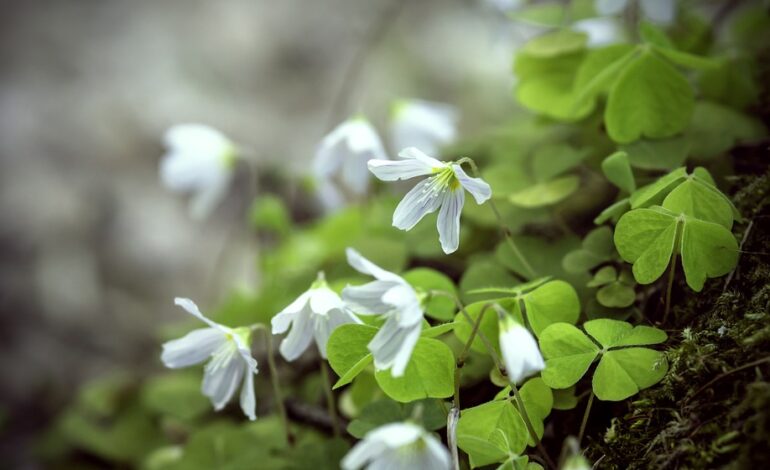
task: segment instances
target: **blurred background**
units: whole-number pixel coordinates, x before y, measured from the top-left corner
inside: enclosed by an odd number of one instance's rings
[[[264,0],[178,1],[3,1],[0,23],[0,343],[0,451],[6,468],[34,468],[29,443],[86,379],[120,369],[160,369],[157,325],[187,319],[171,302],[175,296],[193,297],[204,309],[217,304],[233,284],[246,288],[258,282],[253,241],[233,233],[253,197],[248,169],[241,168],[226,202],[203,223],[190,220],[185,199],[164,189],[157,178],[164,130],[175,123],[201,122],[219,129],[247,149],[258,171],[302,175],[324,133],[351,114],[364,111],[382,130],[392,100],[406,96],[450,103],[463,111],[461,127],[488,125],[511,111],[513,100],[498,99],[510,95],[512,46],[526,35],[509,29],[502,13],[491,2],[452,0],[368,0],[268,1]]]

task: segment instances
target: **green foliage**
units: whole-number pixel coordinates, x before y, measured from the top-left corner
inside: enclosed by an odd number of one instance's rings
[[[368,404],[362,411],[360,415],[350,422],[346,430],[353,436],[360,439],[368,432],[375,428],[388,423],[414,419],[418,416],[418,423],[428,430],[437,430],[446,426],[447,414],[445,408],[439,400],[431,399],[420,400],[407,403],[401,403],[388,399],[381,399]]]
[[[416,268],[404,273],[403,278],[418,290],[427,293],[433,290],[446,292],[456,296],[456,289],[453,282],[444,274],[428,268]],[[427,301],[425,308],[425,313],[431,317],[440,320],[450,320],[453,318],[456,308],[454,301],[446,296],[432,295]]]
[[[666,373],[668,366],[664,355],[657,351],[639,346],[656,344],[666,341],[667,335],[661,330],[645,326],[633,326],[629,323],[606,319],[598,319],[586,322],[583,326],[587,334],[572,325],[558,323],[546,328],[540,338],[540,345],[546,361],[546,367],[542,374],[543,380],[549,387],[560,389],[570,387],[583,377],[595,360],[599,357],[599,363],[593,375],[592,388],[598,399],[609,401],[623,400],[660,381]]]
[[[703,287],[706,278],[718,277],[728,273],[736,265],[738,257],[738,245],[732,233],[722,225],[697,219],[684,213],[678,215],[659,206],[654,206],[648,209],[637,209],[627,213],[621,218],[617,225],[614,238],[617,249],[623,259],[633,264],[633,273],[636,281],[642,284],[652,283],[662,275],[675,253],[681,257],[687,283],[694,291],[700,291]]]

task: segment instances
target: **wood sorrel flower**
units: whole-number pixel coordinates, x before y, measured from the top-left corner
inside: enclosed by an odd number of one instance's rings
[[[368,349],[372,352],[375,368],[379,370],[391,369],[391,376],[398,377],[403,375],[421,331],[424,313],[417,293],[402,277],[381,268],[365,258],[354,249],[348,248],[346,252],[349,264],[359,272],[373,276],[376,280],[361,286],[346,286],[342,293],[343,301],[356,313],[367,315],[382,314],[387,320],[368,345]]]
[[[437,225],[441,245],[444,252],[448,254],[456,251],[459,245],[460,218],[465,198],[465,190],[471,193],[477,204],[482,204],[491,197],[491,187],[480,178],[471,178],[463,170],[459,164],[451,162],[443,162],[430,157],[416,148],[410,147],[399,152],[400,160],[370,160],[368,164],[369,170],[383,181],[403,180],[426,175],[432,175],[419,183],[409,191],[397,207],[393,215],[393,226],[403,230],[411,230],[425,215],[439,210]]]
[[[408,422],[397,422],[383,425],[367,433],[362,440],[355,445],[341,461],[341,467],[345,470],[354,470],[365,468],[370,470],[381,469],[405,469],[448,470],[451,464],[449,452],[437,438],[418,425]]]
[[[172,191],[193,193],[189,208],[191,217],[200,220],[205,218],[212,212],[225,196],[233,176],[237,152],[235,144],[219,131],[203,124],[180,124],[167,129],[163,139],[167,150],[160,163],[160,178],[164,185]]]
[[[347,198],[363,196],[369,190],[369,176],[367,172],[367,161],[373,158],[388,159],[383,146],[377,133],[367,119],[362,116],[358,116],[345,121],[323,138],[316,152],[313,169],[321,201],[327,209],[335,209],[341,206]]]
[[[311,287],[272,319],[272,334],[285,333],[291,326],[291,330],[280,346],[280,352],[287,361],[293,361],[303,353],[314,339],[322,357],[326,358],[326,346],[330,335],[338,326],[348,323],[361,323],[359,319],[346,307],[339,296],[329,288],[322,271]]]
[[[510,316],[506,315],[500,319],[499,336],[499,342],[507,375],[510,381],[516,384],[520,383],[526,378],[545,369],[545,363],[535,339],[528,329],[513,320]]]
[[[399,100],[394,103],[392,115],[391,129],[393,149],[400,150],[409,147],[417,147],[430,154],[436,154],[440,146],[450,143],[455,138],[458,118],[458,111],[450,105],[420,100]]]
[[[641,11],[644,17],[654,22],[664,24],[670,24],[674,19],[676,15],[676,2],[673,0],[640,0]],[[595,0],[595,8],[597,12],[602,15],[614,15],[619,13],[629,5],[629,0]]]
[[[204,369],[204,377],[201,392],[210,399],[215,409],[219,411],[228,403],[243,380],[240,396],[240,404],[243,411],[250,420],[256,420],[255,408],[256,404],[254,390],[253,376],[258,373],[257,362],[252,356],[250,351],[251,337],[251,329],[247,327],[230,328],[214,322],[204,316],[192,300],[184,298],[176,298],[174,303],[210,326],[207,328],[196,329],[181,338],[164,343],[161,359],[165,366],[174,369],[200,364],[210,358]]]

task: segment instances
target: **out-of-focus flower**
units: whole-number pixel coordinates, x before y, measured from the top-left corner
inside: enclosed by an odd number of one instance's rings
[[[537,343],[532,334],[523,326],[514,321],[511,317],[505,316],[500,321],[500,329],[499,342],[507,375],[511,382],[518,384],[528,377],[544,369],[545,364]]]
[[[241,382],[240,404],[243,411],[250,420],[256,420],[255,409],[256,405],[253,376],[258,373],[257,363],[250,353],[251,329],[247,327],[231,328],[218,324],[205,317],[192,300],[184,298],[176,298],[175,303],[210,327],[193,330],[184,337],[164,343],[161,359],[165,366],[173,369],[186,367],[202,363],[210,358],[204,369],[202,393],[209,398],[217,411],[221,410],[232,398]]]
[[[664,24],[670,24],[674,20],[676,13],[676,5],[674,0],[640,0],[641,12],[645,17],[654,22]],[[595,5],[596,12],[602,15],[616,15],[628,6],[630,0],[596,0]]]
[[[457,110],[451,105],[420,100],[398,100],[393,107],[391,128],[393,149],[399,151],[408,147],[417,147],[430,154],[434,154],[438,151],[440,146],[450,143],[455,138],[459,116]]]
[[[622,41],[624,37],[624,31],[622,26],[617,19],[610,17],[596,17],[577,21],[571,26],[574,30],[586,33],[588,37],[587,45],[590,47],[598,47],[617,43]]]
[[[348,199],[360,197],[367,193],[369,185],[369,176],[367,172],[367,161],[373,158],[388,159],[379,136],[367,119],[362,116],[358,116],[345,121],[323,138],[317,149],[313,167],[313,171],[321,201],[327,209],[336,209]]]
[[[293,361],[303,353],[314,339],[322,357],[326,358],[326,346],[330,335],[338,326],[348,323],[360,323],[359,319],[344,305],[340,297],[328,287],[322,272],[311,287],[272,319],[272,334],[280,334],[292,329],[280,345],[280,352],[287,361]]]
[[[455,163],[438,161],[414,147],[402,150],[399,154],[400,160],[370,160],[368,165],[370,171],[383,181],[405,180],[419,176],[432,175],[419,183],[409,191],[396,208],[393,217],[393,226],[403,230],[410,230],[426,215],[440,209],[437,222],[440,243],[444,252],[448,254],[456,251],[459,245],[460,218],[465,199],[465,189],[471,194],[479,205],[491,198],[491,187],[480,178],[470,178],[459,165]]]
[[[380,371],[390,369],[392,377],[399,377],[404,374],[415,345],[420,335],[424,314],[420,300],[412,286],[401,277],[381,268],[365,258],[354,249],[348,248],[346,252],[349,264],[359,272],[373,276],[376,280],[361,286],[346,286],[341,295],[345,303],[355,312],[364,315],[375,315],[380,314],[386,317],[386,321],[368,345],[368,349],[372,352],[375,368]]]
[[[172,191],[193,193],[189,208],[191,217],[200,220],[205,218],[212,212],[225,196],[233,176],[237,152],[235,144],[218,130],[202,124],[180,124],[167,129],[163,139],[167,150],[160,163],[160,176],[164,185]]]
[[[407,422],[402,422],[383,425],[367,433],[362,440],[355,445],[342,460],[341,467],[345,470],[356,470],[364,468],[371,470],[382,469],[412,469],[435,470],[449,470],[451,463],[450,456],[448,451],[437,438],[418,425]]]

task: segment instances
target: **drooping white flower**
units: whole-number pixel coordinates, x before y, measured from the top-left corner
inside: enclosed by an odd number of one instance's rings
[[[160,163],[160,178],[164,185],[172,191],[192,193],[189,209],[191,217],[201,221],[212,212],[225,196],[232,179],[237,155],[237,149],[234,143],[218,130],[202,124],[181,124],[173,126],[166,131],[163,139],[167,150]]]
[[[418,425],[407,422],[400,422],[383,425],[367,433],[362,440],[355,445],[341,461],[341,467],[345,470],[356,470],[364,468],[370,470],[395,469],[448,470],[451,465],[449,452],[437,438]]]
[[[509,315],[500,319],[500,327],[499,342],[507,375],[511,382],[518,384],[528,377],[544,369],[545,364],[536,340],[528,329],[516,322]]]
[[[240,403],[243,412],[252,420],[256,419],[256,403],[254,391],[254,375],[258,373],[257,362],[252,356],[250,351],[251,337],[251,329],[247,327],[230,328],[212,321],[204,316],[192,300],[184,298],[176,298],[175,303],[197,318],[209,325],[209,327],[193,330],[184,337],[164,343],[161,359],[165,366],[174,369],[200,364],[210,359],[204,369],[204,377],[202,387],[202,393],[209,398],[217,411],[221,410],[232,398],[241,382]]]
[[[422,100],[399,100],[394,105],[391,126],[393,149],[399,151],[408,147],[417,147],[430,154],[434,154],[438,152],[440,146],[450,143],[455,138],[457,129],[457,122],[459,118],[456,108],[447,104],[431,102]]]
[[[393,215],[393,226],[403,230],[411,230],[425,215],[439,210],[437,225],[440,243],[444,252],[448,254],[456,251],[459,245],[460,218],[465,199],[465,190],[471,193],[477,204],[482,204],[491,197],[491,187],[480,178],[469,177],[457,163],[440,161],[430,157],[416,148],[411,147],[403,150],[398,154],[401,160],[369,160],[368,169],[383,181],[405,180],[419,176],[432,175],[417,184],[400,202]]]
[[[359,272],[373,276],[376,280],[361,286],[346,286],[342,293],[343,301],[356,313],[366,315],[383,315],[386,319],[384,324],[368,345],[368,349],[372,352],[375,368],[380,371],[390,369],[392,377],[403,376],[421,332],[424,314],[419,297],[411,285],[399,276],[381,268],[365,258],[353,248],[347,248],[346,253],[349,264]]]
[[[326,358],[326,346],[330,335],[338,326],[348,323],[361,323],[359,319],[346,307],[339,296],[329,288],[322,273],[318,277],[311,287],[272,319],[272,334],[280,334],[292,329],[280,345],[280,352],[287,361],[293,361],[303,353],[314,339],[322,357]]]
[[[369,182],[369,176],[367,172],[367,161],[373,158],[387,159],[383,145],[376,131],[365,117],[359,116],[345,121],[323,138],[317,149],[313,166],[313,170],[322,203],[329,209],[336,209],[344,200],[360,197],[368,192]]]
[[[676,4],[675,0],[640,0],[640,4],[642,13],[645,17],[654,22],[664,24],[669,24],[673,21],[676,14]],[[595,8],[597,12],[602,15],[615,15],[619,13],[628,6],[629,0],[595,0]]]

